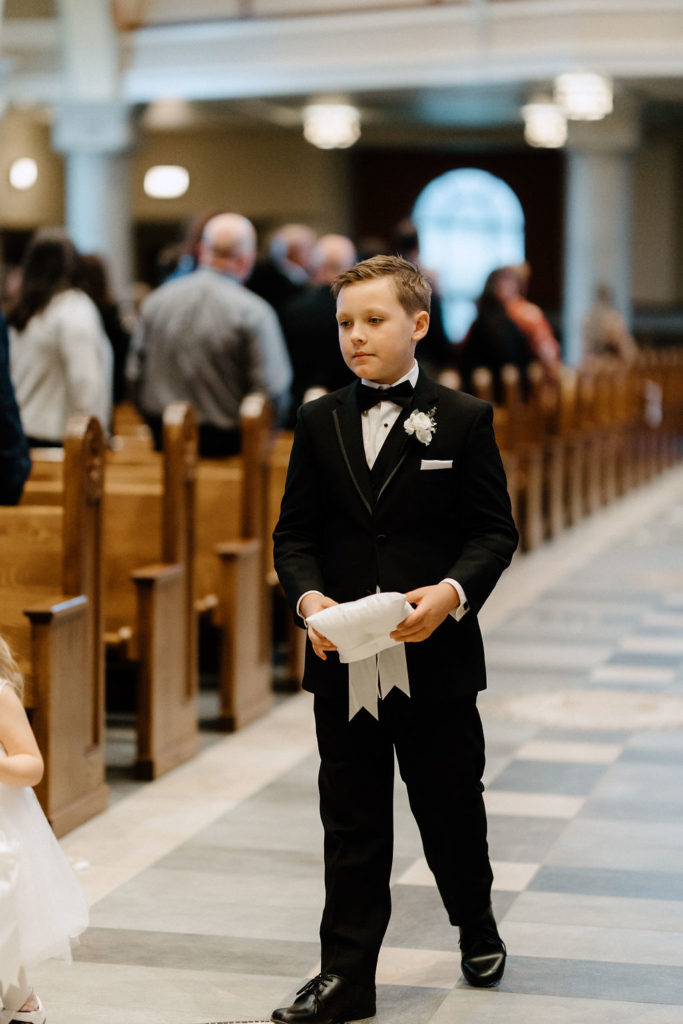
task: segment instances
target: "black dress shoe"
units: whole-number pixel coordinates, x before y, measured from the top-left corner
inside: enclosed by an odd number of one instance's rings
[[[466,982],[476,987],[490,987],[496,985],[501,979],[504,973],[506,957],[506,947],[499,935],[491,907],[490,905],[484,912],[472,921],[460,927],[461,969]]]
[[[274,1010],[270,1020],[279,1024],[344,1024],[376,1015],[375,993],[373,989],[350,983],[337,975],[329,973],[321,973],[302,987],[297,993],[297,997],[291,1006]]]

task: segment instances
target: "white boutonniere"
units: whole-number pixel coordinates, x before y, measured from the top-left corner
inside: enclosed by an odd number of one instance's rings
[[[423,412],[418,410],[414,410],[404,423],[404,430],[410,435],[414,435],[419,442],[425,445],[429,445],[436,428],[436,422],[434,417],[435,409],[434,407],[427,412]]]

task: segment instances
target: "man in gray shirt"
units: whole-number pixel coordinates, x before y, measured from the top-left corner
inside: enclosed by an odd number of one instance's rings
[[[198,269],[155,290],[142,304],[140,325],[133,340],[128,372],[135,387],[135,403],[151,427],[158,448],[161,440],[161,416],[170,402],[186,400],[194,406],[199,420],[200,455],[223,456],[239,452],[239,405],[246,394],[256,391],[267,394],[273,403],[278,423],[285,422],[290,399],[291,365],[277,317],[271,306],[243,286],[256,258],[256,234],[252,223],[244,217],[233,213],[214,216],[205,227],[200,248]]]

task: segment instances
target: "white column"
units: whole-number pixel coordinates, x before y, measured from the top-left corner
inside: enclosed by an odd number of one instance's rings
[[[580,361],[582,350],[581,324],[593,300],[597,283],[605,283],[612,287],[616,306],[630,324],[631,317],[631,212],[632,198],[631,175],[632,154],[638,140],[637,125],[634,117],[615,114],[605,122],[572,124],[568,143],[565,221],[563,334],[564,360],[573,366]]]
[[[88,103],[77,102],[65,105],[59,110],[53,129],[53,146],[65,157],[66,173],[66,230],[80,251],[99,253],[107,261],[114,293],[123,301],[128,300],[132,271],[132,251],[130,193],[130,156],[131,131],[127,107],[118,100]]]

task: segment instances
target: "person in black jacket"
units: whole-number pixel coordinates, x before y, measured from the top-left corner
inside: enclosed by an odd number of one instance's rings
[[[0,505],[15,505],[20,500],[24,483],[30,472],[31,464],[28,444],[23,430],[9,370],[9,345],[6,321],[0,313]]]
[[[309,388],[319,387],[332,392],[352,381],[353,374],[346,365],[340,352],[336,320],[336,304],[329,288],[337,276],[351,267],[357,260],[354,244],[348,237],[336,234],[328,234],[319,239],[313,251],[311,263],[315,283],[284,306],[281,321],[293,368],[292,401],[289,426],[294,428],[297,410]]]
[[[432,382],[415,362],[415,348],[428,331],[430,286],[423,274],[401,257],[378,256],[356,265],[333,284],[342,354],[358,381],[300,407],[279,521],[274,532],[274,564],[291,608],[309,629],[303,686],[313,694],[320,759],[320,806],[325,835],[325,903],[321,925],[321,973],[305,985],[292,1005],[273,1011],[272,1020],[286,1024],[335,1024],[375,1014],[375,969],[390,913],[394,752],[407,789],[426,855],[452,924],[460,929],[461,967],[466,980],[477,987],[496,984],[504,973],[505,951],[490,905],[492,880],[483,797],[484,741],[475,697],[486,685],[483,644],[477,614],[512,557],[517,541],[501,459],[493,434],[491,405]],[[371,658],[359,701],[359,674],[341,661],[336,646],[310,623],[310,618],[339,604],[401,594],[414,608],[388,635],[396,643],[389,663]]]
[[[492,271],[487,278],[482,293],[477,302],[477,316],[458,350],[457,362],[466,390],[470,390],[472,373],[477,368],[484,367],[491,371],[494,402],[502,401],[501,369],[506,365],[513,365],[519,370],[522,395],[526,396],[528,388],[527,369],[534,356],[526,336],[514,321],[507,314],[505,306],[510,289],[515,286],[510,268],[504,267]]]

